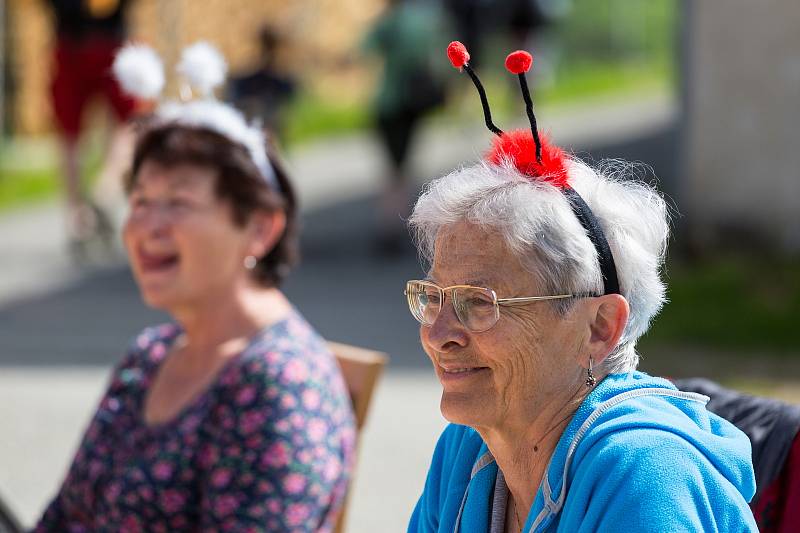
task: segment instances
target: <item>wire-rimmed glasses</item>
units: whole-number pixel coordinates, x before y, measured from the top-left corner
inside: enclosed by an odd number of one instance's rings
[[[500,317],[499,307],[524,305],[532,302],[564,299],[576,296],[572,294],[507,298],[498,298],[494,290],[487,288],[468,285],[456,285],[443,288],[429,281],[419,280],[407,281],[405,293],[411,313],[420,323],[426,326],[431,326],[435,321],[442,308],[446,295],[450,296],[457,318],[470,332],[477,333],[486,331],[496,324]]]

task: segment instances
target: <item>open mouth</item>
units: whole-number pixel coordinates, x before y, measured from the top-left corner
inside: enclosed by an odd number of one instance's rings
[[[140,268],[143,273],[159,273],[168,271],[178,265],[179,261],[179,255],[175,253],[149,253],[140,249],[137,253],[137,257]]]

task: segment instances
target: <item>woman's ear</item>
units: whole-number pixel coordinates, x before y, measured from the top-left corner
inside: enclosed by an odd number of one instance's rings
[[[260,259],[269,254],[283,235],[285,231],[287,223],[286,213],[281,209],[276,209],[271,211],[259,210],[252,214],[249,224],[251,228],[253,237],[250,246],[249,255],[252,255]]]
[[[620,294],[609,294],[590,299],[589,338],[587,349],[595,364],[599,364],[613,351],[622,335],[628,320],[630,311],[628,301]]]

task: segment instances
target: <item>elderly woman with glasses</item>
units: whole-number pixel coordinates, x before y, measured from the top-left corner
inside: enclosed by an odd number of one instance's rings
[[[636,343],[666,299],[660,272],[668,235],[667,209],[661,196],[648,185],[625,178],[625,165],[595,170],[549,143],[537,130],[523,73],[530,67],[530,55],[518,51],[507,58],[507,68],[520,76],[532,126],[531,131],[503,132],[492,123],[482,88],[469,66],[466,50],[457,42],[448,49],[452,63],[468,72],[480,90],[488,126],[499,136],[485,161],[432,182],[417,202],[410,220],[422,253],[431,263],[427,278],[407,283],[406,293],[411,312],[421,324],[421,342],[442,385],[441,411],[449,422],[436,447],[423,492],[412,515],[409,532],[622,531],[756,531],[747,503],[755,490],[749,440],[732,425],[706,410],[707,397],[678,391],[670,382],[637,371]]]

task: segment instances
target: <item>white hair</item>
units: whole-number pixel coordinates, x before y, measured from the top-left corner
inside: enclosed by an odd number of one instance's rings
[[[553,185],[529,180],[509,164],[498,166],[484,162],[459,169],[428,184],[416,204],[409,222],[423,258],[431,265],[437,235],[442,228],[464,221],[499,233],[512,251],[548,294],[603,294],[603,282],[596,251],[562,192]],[[648,167],[616,160],[605,161],[595,170],[577,158],[568,159],[569,183],[583,198],[598,219],[612,251],[622,294],[630,304],[630,316],[618,345],[602,364],[602,370],[611,373],[635,371],[639,358],[634,346],[665,302],[665,286],[660,277],[669,233],[669,212],[663,197],[640,177]],[[558,312],[565,315],[575,300],[562,300],[552,303]]]

